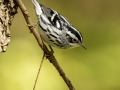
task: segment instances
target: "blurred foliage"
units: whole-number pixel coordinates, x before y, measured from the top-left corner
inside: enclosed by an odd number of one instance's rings
[[[62,68],[70,79],[77,90],[120,90],[120,54],[119,56],[120,50],[120,9],[120,0],[38,0],[43,4],[57,11],[68,19],[72,24],[75,27],[82,32],[84,39],[84,43],[88,50],[84,50],[81,46],[73,49],[63,50],[55,48],[54,47],[55,55]],[[33,86],[39,66],[43,53],[39,47],[33,35],[29,31],[27,27],[26,23],[20,11],[20,9],[15,17],[11,29],[11,42],[9,45],[7,52],[0,54],[0,90],[32,90]],[[36,90],[68,90],[68,88],[53,66],[49,62],[49,61],[45,59],[37,85]],[[24,3],[33,21],[33,23],[37,23],[35,12],[31,0],[23,0]]]

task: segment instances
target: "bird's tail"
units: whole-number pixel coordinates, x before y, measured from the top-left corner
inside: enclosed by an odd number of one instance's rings
[[[35,7],[36,13],[38,16],[42,14],[42,9],[40,5],[37,1],[38,0],[32,0],[32,4],[33,3]]]

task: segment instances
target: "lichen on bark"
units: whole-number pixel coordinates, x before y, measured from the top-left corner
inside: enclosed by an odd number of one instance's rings
[[[2,4],[2,1],[0,0],[0,52],[5,52],[7,49],[7,47],[10,42],[10,36],[11,38],[10,31],[10,27],[12,24],[13,19],[15,14],[17,13],[17,9],[18,7],[14,0],[4,0]]]
[[[7,49],[7,47],[10,41],[10,37],[9,24],[9,16],[7,7],[3,4],[2,3],[0,0],[0,52],[5,52]]]

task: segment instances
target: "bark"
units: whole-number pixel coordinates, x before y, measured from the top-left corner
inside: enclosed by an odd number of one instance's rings
[[[3,4],[1,0],[0,1],[0,52],[5,52],[7,49],[8,45],[10,42],[10,36],[11,38],[10,31],[10,27],[12,23],[12,21],[14,17],[14,16],[17,12],[17,6],[14,1],[13,3],[13,0],[4,0],[4,2]]]

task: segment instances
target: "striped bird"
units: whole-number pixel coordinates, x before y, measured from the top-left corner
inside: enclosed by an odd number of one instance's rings
[[[44,5],[40,4],[35,0],[32,0],[32,1],[34,5],[37,17],[39,24],[38,22],[39,26],[39,32],[42,37],[42,38],[48,45],[63,49],[66,49],[74,47],[81,46],[86,49],[86,48],[83,43],[83,39],[82,34],[69,23],[67,19],[54,10],[50,8],[45,7]]]

